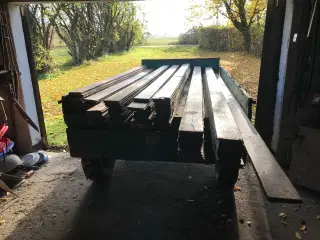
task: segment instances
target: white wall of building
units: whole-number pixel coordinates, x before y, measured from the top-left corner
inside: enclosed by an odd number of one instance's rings
[[[283,32],[281,51],[279,69],[279,77],[277,87],[276,102],[274,116],[273,137],[272,135],[271,147],[273,151],[276,151],[278,146],[281,121],[281,117],[283,104],[283,99],[285,83],[287,67],[288,53],[291,40],[290,38],[294,7],[294,0],[287,0]]]
[[[12,4],[9,4],[8,6],[10,17],[11,26],[13,37],[13,39],[17,55],[16,57],[19,70],[21,74],[21,84],[23,96],[24,103],[26,112],[29,116],[39,128],[39,123],[34,95],[29,65],[24,35],[22,25],[20,10],[20,6]],[[29,127],[32,143],[32,145],[38,144],[41,140],[41,135],[30,126]]]

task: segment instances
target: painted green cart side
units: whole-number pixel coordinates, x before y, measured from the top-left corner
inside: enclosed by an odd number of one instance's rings
[[[141,66],[145,66],[152,69],[160,67],[163,65],[178,65],[189,64],[192,68],[196,66],[205,67],[210,67],[218,71],[220,67],[220,58],[194,58],[190,59],[143,59],[141,64],[143,65]]]

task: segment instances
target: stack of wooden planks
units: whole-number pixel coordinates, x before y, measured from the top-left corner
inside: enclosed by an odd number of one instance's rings
[[[156,69],[147,69],[144,67],[139,67],[82,88],[72,91],[67,95],[62,97],[61,103],[64,115],[64,120],[68,127],[87,128],[97,127],[110,128],[117,126],[123,127],[155,128],[161,126],[169,127],[175,111],[175,106],[180,104],[180,96],[190,74],[191,68],[188,63],[183,65],[174,65],[172,66],[164,65]]]
[[[155,116],[154,110],[154,104],[152,100],[151,102],[151,99],[159,89],[161,89],[173,75],[177,70],[180,66],[175,65],[171,67],[166,71],[166,72],[157,79],[144,90],[134,98],[133,102],[127,107],[135,111],[135,119],[137,124],[143,124],[149,122],[153,120]]]
[[[82,88],[72,91],[67,95],[62,97],[60,103],[62,103],[62,108],[64,116],[65,123],[69,126],[81,126],[96,125],[100,126],[108,116],[108,109],[102,101],[105,97],[110,96],[128,86],[134,82],[138,80],[150,72],[152,70],[148,70],[143,67],[138,67],[115,76],[109,78],[104,80]]]
[[[62,104],[65,121],[69,128],[76,129],[109,129],[113,130],[122,129],[128,136],[137,130],[168,132],[169,139],[164,141],[174,147],[176,152],[192,152],[202,156],[204,137],[204,117],[208,119],[212,145],[216,154],[216,158],[224,158],[226,154],[235,154],[238,158],[238,150],[231,153],[226,149],[231,148],[238,149],[241,145],[241,141],[231,113],[224,98],[212,68],[192,67],[188,64],[170,66],[164,65],[156,69],[147,69],[143,67],[133,69],[126,72],[94,84],[71,92],[62,98]]]
[[[170,80],[166,83],[164,87],[159,90],[152,98],[153,103],[154,101],[156,112],[157,118],[160,122],[164,122],[168,123],[169,122],[181,96],[181,92],[183,91],[183,87],[185,84],[190,74],[191,69],[189,64],[183,64]]]
[[[132,117],[134,113],[131,109],[127,107],[132,101],[134,97],[142,91],[149,85],[153,83],[161,74],[165,72],[169,66],[163,66],[150,73],[145,76],[124,89],[103,100],[107,106],[109,110],[110,118],[111,122],[118,123],[123,123],[121,122],[127,123]]]

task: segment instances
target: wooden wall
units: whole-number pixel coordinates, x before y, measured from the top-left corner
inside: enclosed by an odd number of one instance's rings
[[[279,77],[279,65],[281,49],[283,28],[286,6],[285,1],[269,0],[268,4],[263,45],[263,49],[261,61],[261,65],[257,104],[256,117],[255,126],[266,144],[270,147],[273,131],[274,114],[278,81]]]
[[[288,56],[286,79],[284,91],[279,139],[279,143],[276,155],[277,160],[284,166],[289,166],[292,158],[292,149],[294,141],[297,135],[297,129],[302,126],[318,129],[320,128],[319,119],[320,121],[320,105],[311,103],[320,91],[320,32],[319,4],[316,10],[309,36],[308,32],[313,9],[312,1],[300,0],[296,0],[291,35],[291,41]],[[292,40],[296,37],[296,41]]]
[[[3,74],[0,74],[0,95],[5,99],[4,103],[8,119],[7,123],[8,123],[10,128],[8,134],[9,137],[15,142],[16,150],[21,153],[25,153],[29,152],[33,150],[31,141],[30,136],[29,126],[22,117],[14,106],[12,101],[12,97],[16,98],[22,106],[24,106],[23,97],[21,88],[20,73],[17,65],[15,48],[13,43],[12,34],[10,26],[10,21],[8,9],[8,4],[0,4],[0,15],[1,13],[0,24],[0,70]],[[3,117],[0,119],[0,123],[4,123],[5,121]]]

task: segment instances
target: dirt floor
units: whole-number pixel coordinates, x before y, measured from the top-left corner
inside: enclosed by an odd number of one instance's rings
[[[20,198],[9,197],[8,201],[0,204],[0,215],[6,222],[0,226],[0,239],[162,239],[297,239],[294,232],[299,231],[300,216],[306,218],[308,226],[307,233],[300,232],[303,239],[320,239],[314,238],[319,231],[315,224],[320,226],[320,222],[314,216],[320,208],[317,204],[309,202],[300,206],[296,204],[270,204],[264,198],[258,181],[250,164],[241,171],[237,185],[240,190],[222,198],[215,188],[214,167],[209,165],[153,162],[133,162],[117,161],[112,178],[108,186],[104,188],[99,187],[86,180],[82,172],[79,159],[70,158],[68,153],[49,153],[51,158],[49,163],[41,169],[36,174],[15,190]],[[287,226],[283,225],[278,215],[280,211],[288,213]],[[299,206],[299,210],[294,209]]]

